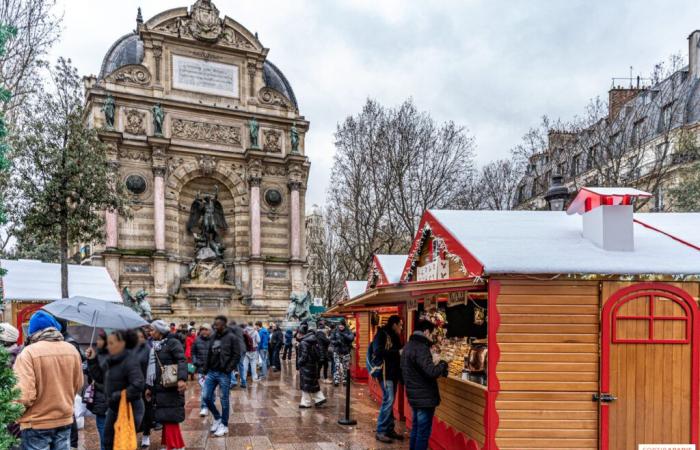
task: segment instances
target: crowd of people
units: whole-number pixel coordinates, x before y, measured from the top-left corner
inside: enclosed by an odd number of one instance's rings
[[[187,448],[179,424],[185,420],[185,394],[188,380],[197,380],[201,387],[200,417],[211,415],[210,431],[215,438],[227,435],[230,415],[229,391],[237,387],[242,389],[267,377],[269,371],[280,372],[283,361],[294,361],[299,375],[301,395],[299,408],[322,407],[326,401],[320,383],[346,384],[351,352],[356,337],[344,321],[306,320],[295,329],[283,329],[274,323],[237,323],[219,315],[212,323],[180,325],[155,319],[148,327],[130,330],[97,331],[95,342],[83,351],[68,332],[66,323],[41,309],[31,317],[24,345],[18,345],[19,331],[10,324],[0,324],[0,342],[8,352],[21,395],[19,401],[26,410],[17,422],[8,428],[19,440],[22,450],[68,450],[78,446],[78,431],[73,403],[77,395],[94,416],[102,450],[113,450],[120,406],[130,404],[134,430],[141,434],[140,447],[149,448],[151,431],[162,430],[161,447],[168,450],[178,450]],[[399,382],[404,385],[413,416],[410,450],[427,450],[434,412],[440,401],[437,378],[447,375],[447,362],[434,360],[431,352],[433,323],[420,319],[405,345],[402,341],[403,321],[397,316],[391,316],[385,325],[378,330],[367,351],[367,369],[380,385],[383,396],[377,419],[376,439],[384,444],[404,439],[395,429],[393,406]]]

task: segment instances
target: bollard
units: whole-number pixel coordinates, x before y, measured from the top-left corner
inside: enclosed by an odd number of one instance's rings
[[[350,385],[351,383],[349,371],[349,363],[345,370],[346,395],[345,410],[345,416],[337,421],[341,425],[356,425],[357,421],[350,418],[350,394],[351,390]],[[351,353],[351,360],[352,358],[352,351]]]

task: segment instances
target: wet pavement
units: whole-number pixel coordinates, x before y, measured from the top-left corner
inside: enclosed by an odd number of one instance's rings
[[[268,378],[255,384],[249,384],[247,389],[234,388],[230,393],[231,415],[229,422],[229,433],[226,437],[216,438],[208,432],[211,421],[211,417],[199,418],[199,401],[200,389],[198,383],[190,381],[187,393],[187,420],[181,425],[187,450],[243,449],[247,450],[270,449],[328,450],[337,449],[408,449],[408,435],[402,443],[382,444],[374,439],[378,405],[369,398],[366,385],[352,385],[351,416],[359,422],[355,427],[340,426],[337,422],[344,412],[345,402],[344,387],[321,383],[322,389],[329,402],[321,408],[299,409],[300,392],[293,363],[284,361],[282,373],[270,372]],[[81,437],[79,450],[99,450],[99,444],[93,418],[87,418]],[[160,450],[160,431],[152,431],[150,449]],[[397,431],[404,432],[404,422],[397,422]]]

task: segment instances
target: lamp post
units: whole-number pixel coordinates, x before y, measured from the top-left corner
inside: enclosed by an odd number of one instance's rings
[[[563,177],[559,175],[554,175],[551,179],[551,183],[549,188],[545,194],[544,197],[552,211],[563,211],[566,201],[569,196],[568,188],[563,185]]]

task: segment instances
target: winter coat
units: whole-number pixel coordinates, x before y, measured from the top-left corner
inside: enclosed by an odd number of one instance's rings
[[[260,341],[258,347],[259,350],[264,350],[268,349],[270,336],[269,332],[266,328],[262,327],[258,332]]]
[[[240,326],[236,325],[229,327],[235,337],[237,343],[239,347],[239,352],[242,357],[246,352],[246,348],[245,339],[243,335],[244,331]]]
[[[87,406],[87,409],[95,415],[105,415],[109,406],[107,400],[105,393],[105,389],[103,381],[96,381],[90,374],[90,361],[88,361],[88,381],[94,384],[93,389],[94,387],[93,402]],[[110,356],[106,350],[102,349],[103,350],[97,350],[97,354],[94,360],[98,366],[102,366],[107,364],[107,358]]]
[[[289,346],[291,346],[293,342],[293,333],[291,329],[287,329],[285,332],[284,337],[284,345]]]
[[[185,394],[178,391],[177,386],[166,388],[161,385],[161,369],[156,361],[156,377],[155,386],[153,386],[153,398],[155,406],[155,420],[161,423],[179,423],[185,421]],[[174,333],[169,333],[165,338],[160,350],[157,354],[161,364],[164,366],[175,364],[178,366],[178,380],[187,382],[188,373],[187,364],[184,354],[184,348],[179,338]]]
[[[200,335],[195,341],[192,347],[192,362],[198,371],[203,371],[205,366],[207,362],[207,357],[211,338]]]
[[[132,350],[134,356],[138,361],[142,371],[144,378],[146,377],[151,348],[147,342],[138,346]]]
[[[411,408],[430,408],[437,407],[441,402],[437,380],[441,376],[447,376],[448,366],[445,361],[440,361],[436,366],[433,362],[430,350],[432,342],[421,334],[413,334],[403,349],[400,360],[406,394]]]
[[[282,329],[276,328],[273,332],[270,339],[270,344],[273,349],[275,349],[279,348],[283,346],[284,336],[284,335],[281,330]]]
[[[373,355],[377,361],[383,361],[383,372],[378,372],[377,377],[383,376],[385,380],[390,380],[396,383],[401,381],[401,358],[400,351],[402,347],[401,338],[390,328],[384,325],[375,336],[373,343]]]
[[[326,332],[320,329],[316,331],[316,335],[319,346],[320,358],[320,362],[323,363],[330,360],[329,352],[330,340]]]
[[[352,348],[352,343],[355,337],[353,332],[348,328],[342,331],[337,327],[333,331],[330,338],[331,343],[333,346],[334,351],[340,355],[345,355],[349,354]]]
[[[314,393],[320,391],[319,381],[320,355],[319,345],[315,331],[310,331],[299,341],[297,360],[297,369],[300,373],[301,389],[303,392]]]
[[[223,333],[216,332],[209,341],[208,351],[205,368],[205,372],[214,371],[229,373],[233,371],[238,365],[242,355],[239,350],[239,346],[235,336],[230,328],[224,328]]]
[[[260,336],[258,332],[255,328],[251,326],[247,326],[244,330],[244,333],[248,334],[248,335],[251,339],[253,345],[253,349],[248,351],[257,351],[259,347],[260,343]]]
[[[190,360],[191,362],[192,354],[192,346],[194,343],[197,337],[196,335],[188,334],[187,335],[185,341],[185,355],[189,362]]]
[[[104,359],[100,364],[100,359],[96,358],[88,360],[88,371],[91,377],[98,383],[102,383],[104,395],[109,409],[115,412],[118,411],[122,390],[126,390],[127,401],[134,402],[140,400],[144,389],[144,377],[138,360],[131,350],[125,350],[117,355],[111,355]]]

